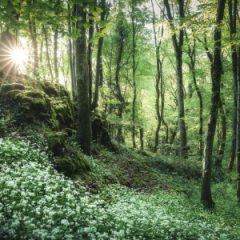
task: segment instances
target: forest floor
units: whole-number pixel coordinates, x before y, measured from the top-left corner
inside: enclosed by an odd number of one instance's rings
[[[5,121],[0,124],[1,132],[5,133],[0,140],[0,239],[119,239],[180,239],[185,240],[222,239],[240,239],[240,208],[236,202],[236,177],[234,172],[229,172],[225,169],[218,171],[213,170],[212,189],[213,198],[216,204],[215,209],[210,210],[205,208],[200,202],[201,180],[201,163],[192,159],[184,160],[177,157],[160,155],[138,150],[113,142],[118,151],[112,152],[93,142],[91,157],[85,156],[90,162],[92,173],[77,179],[71,179],[56,171],[49,155],[46,140],[44,135],[45,127],[30,126],[23,129]],[[67,138],[67,142],[72,148],[80,149],[74,137]]]

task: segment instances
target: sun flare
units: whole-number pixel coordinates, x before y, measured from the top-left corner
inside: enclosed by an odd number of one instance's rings
[[[11,54],[12,56],[13,61],[18,65],[21,65],[19,66],[23,65],[24,61],[28,60],[27,59],[27,56],[25,52],[21,49],[16,49],[14,50],[13,50]]]

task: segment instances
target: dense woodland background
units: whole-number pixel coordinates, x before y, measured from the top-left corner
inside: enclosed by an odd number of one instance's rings
[[[154,168],[167,165],[169,171],[183,172],[190,179],[201,179],[200,188],[196,191],[201,192],[201,201],[207,208],[214,208],[216,199],[212,198],[211,181],[224,191],[224,195],[228,201],[240,203],[240,62],[239,27],[240,21],[238,0],[127,0],[57,0],[53,1],[37,0],[0,0],[1,24],[0,59],[1,95],[4,102],[10,95],[11,101],[17,101],[16,93],[24,89],[27,95],[34,98],[28,91],[43,91],[53,99],[51,103],[56,112],[55,120],[51,120],[55,132],[64,131],[70,128],[77,130],[75,139],[85,156],[99,155],[99,133],[104,134],[112,151],[119,155],[126,148],[145,156]],[[69,119],[60,115],[60,101],[66,101],[70,112],[63,112]],[[46,86],[51,86],[55,94],[54,98],[48,94]],[[71,93],[71,100],[66,100],[69,96],[60,83]],[[126,185],[131,184],[123,181],[118,175],[121,184]],[[145,239],[160,239],[158,235]],[[226,197],[230,192],[235,199]],[[15,85],[7,86],[16,83],[23,84],[24,86]],[[6,93],[10,89],[19,91]],[[93,171],[97,176],[96,169],[91,166]],[[58,127],[55,121],[60,118]],[[27,89],[26,84],[32,87]]]

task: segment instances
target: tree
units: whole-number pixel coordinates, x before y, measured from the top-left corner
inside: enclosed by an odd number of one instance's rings
[[[88,71],[86,47],[86,30],[83,24],[86,22],[86,11],[84,10],[84,6],[80,6],[79,4],[76,6],[77,10],[77,16],[82,18],[82,20],[78,20],[76,25],[76,29],[80,29],[81,36],[77,38],[76,43],[76,70],[77,92],[77,104],[78,108],[77,112],[78,116],[78,126],[77,137],[78,141],[82,148],[84,153],[91,156],[91,136],[92,136],[91,132],[90,111],[89,103],[88,88]]]
[[[238,62],[237,47],[235,43],[233,43],[233,38],[236,33],[236,27],[237,7],[237,0],[234,0],[234,8],[232,8],[232,0],[228,0],[229,12],[229,19],[230,33],[231,49],[232,67],[233,79],[234,99],[234,109],[233,113],[232,130],[232,136],[231,153],[229,162],[228,167],[229,170],[232,170],[234,161],[236,154],[236,145],[237,125],[237,103],[238,81]]]
[[[174,32],[172,36],[172,40],[174,48],[176,61],[176,69],[177,81],[178,103],[178,119],[180,135],[180,142],[181,156],[185,158],[187,158],[188,153],[187,148],[187,136],[185,123],[184,116],[185,112],[184,111],[184,98],[183,89],[182,68],[182,49],[184,38],[184,31],[182,27],[181,27],[184,16],[184,1],[182,0],[178,0],[178,4],[180,20],[179,41],[178,43],[177,40],[177,36],[174,30],[173,19],[170,9],[169,1],[168,0],[164,0],[164,2],[167,12],[168,20],[172,31]]]
[[[153,24],[154,40],[156,52],[156,63],[157,67],[156,80],[156,92],[157,94],[156,99],[156,103],[157,121],[158,121],[156,130],[155,135],[155,142],[153,152],[156,153],[157,151],[158,144],[159,140],[159,132],[163,118],[164,102],[164,98],[163,79],[163,74],[162,70],[163,66],[163,59],[160,59],[160,54],[161,38],[160,41],[157,41],[157,34],[155,28],[155,13],[154,8],[153,1],[151,0],[153,13]],[[164,29],[162,25],[161,29],[161,33],[160,37],[163,37],[163,33]],[[160,107],[160,103],[159,101],[161,95],[161,110]],[[162,14],[164,15],[164,11]],[[160,88],[159,90],[159,86],[160,84]]]
[[[212,199],[211,192],[211,179],[212,157],[212,153],[214,137],[216,126],[218,111],[219,102],[220,96],[220,88],[222,71],[221,54],[221,27],[220,25],[224,15],[225,3],[226,0],[219,0],[218,3],[217,13],[216,20],[216,24],[214,32],[214,44],[213,67],[212,89],[211,100],[211,105],[207,134],[204,151],[203,174],[202,184],[201,197],[201,201],[208,207],[214,207],[215,203]]]

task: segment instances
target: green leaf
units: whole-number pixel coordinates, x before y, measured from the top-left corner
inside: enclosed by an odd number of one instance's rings
[[[92,11],[93,16],[97,17],[98,15],[99,14],[95,11]]]
[[[104,11],[100,8],[98,7],[97,7],[96,8],[97,12],[100,13]]]
[[[2,28],[2,32],[4,32],[8,29],[7,28],[6,26]]]

